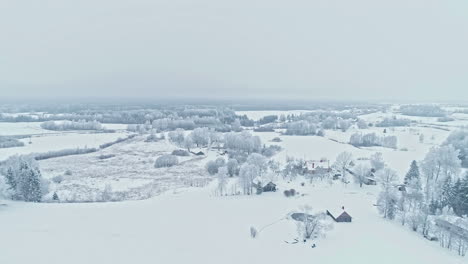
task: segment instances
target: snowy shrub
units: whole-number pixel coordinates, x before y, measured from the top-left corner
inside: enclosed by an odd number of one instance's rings
[[[260,126],[255,128],[254,131],[257,132],[274,132],[274,128],[276,127],[269,125],[263,125],[265,126]]]
[[[112,188],[110,184],[106,184],[104,189],[101,195],[101,201],[104,202],[112,201]]]
[[[55,191],[52,197],[53,201],[59,201],[60,200],[58,195]]]
[[[53,182],[57,184],[59,184],[63,181],[64,177],[62,175],[59,175],[55,176],[51,179],[52,181]]]
[[[273,156],[280,151],[281,151],[282,148],[280,146],[276,145],[271,145],[267,147],[264,147],[262,150],[262,155],[264,155],[266,157],[271,157]]]
[[[320,129],[318,130],[316,135],[322,137],[326,136],[325,135],[325,131],[322,129]]]
[[[127,137],[123,138],[119,138],[114,141],[106,143],[103,144],[99,146],[100,149],[104,149],[116,144],[129,140],[135,137],[137,135],[130,135]]]
[[[289,189],[291,190],[286,190],[282,193],[287,197],[292,197],[296,195],[296,193],[295,189]]]
[[[160,140],[156,134],[152,133],[146,137],[145,142],[156,142]]]
[[[64,174],[65,175],[69,176],[72,175],[72,171],[67,169]]]
[[[455,119],[450,117],[441,117],[437,118],[437,121],[440,122],[448,122],[455,121]]]
[[[258,233],[257,229],[253,227],[250,227],[250,232],[251,238],[256,238]]]
[[[178,163],[178,159],[176,156],[168,154],[164,155],[163,155],[157,158],[155,162],[155,168],[170,167],[177,165],[179,162]]]
[[[102,154],[98,156],[98,159],[105,160],[103,159],[108,159],[116,156],[114,155],[116,154]]]
[[[271,140],[273,142],[282,142],[282,141],[280,137],[276,137]]]
[[[0,136],[0,148],[4,148],[19,147],[24,146],[24,143],[15,138],[11,137],[4,136]]]
[[[174,150],[172,153],[172,155],[177,156],[189,156],[190,154],[189,152],[185,150],[177,149],[178,150]]]
[[[51,151],[44,153],[36,153],[30,154],[37,160],[43,160],[47,159],[60,157],[73,155],[77,155],[91,153],[96,152],[99,150],[95,148],[87,148],[79,149],[81,148],[77,148],[75,149],[67,149],[56,151]]]

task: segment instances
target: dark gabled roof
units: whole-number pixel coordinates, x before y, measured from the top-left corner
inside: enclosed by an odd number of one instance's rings
[[[342,211],[344,212],[339,216],[336,218],[337,220],[343,218],[352,218],[346,211]]]

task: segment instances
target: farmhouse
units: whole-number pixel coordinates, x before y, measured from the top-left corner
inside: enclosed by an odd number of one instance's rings
[[[333,212],[333,213],[328,210],[326,211],[327,215],[331,217],[335,222],[352,222],[352,218],[344,209],[340,212]]]

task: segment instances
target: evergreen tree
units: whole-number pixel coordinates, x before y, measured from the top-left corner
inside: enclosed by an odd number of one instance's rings
[[[54,192],[52,199],[55,201],[59,201],[59,198],[56,192]]]
[[[10,166],[7,170],[6,177],[7,184],[9,185],[9,189],[14,190],[16,190],[16,181],[14,173],[12,168]]]
[[[414,160],[413,160],[410,166],[410,168],[404,179],[404,183],[407,184],[411,182],[412,180],[417,179],[417,181],[420,181],[420,175],[419,168],[416,161]]]
[[[23,162],[21,168],[20,175],[21,175],[20,179],[20,183],[18,186],[18,190],[22,197],[24,201],[36,202],[40,201],[42,196],[41,183],[40,179],[41,175],[38,169],[31,167],[27,162]]]
[[[451,205],[451,202],[454,197],[453,189],[452,178],[451,177],[447,177],[444,181],[442,187],[441,186],[440,204],[441,208],[443,208],[448,205]]]
[[[452,207],[455,213],[459,216],[468,215],[468,174],[461,180],[459,178],[453,187],[453,192],[452,190],[453,195],[452,202]]]
[[[33,202],[37,202],[41,201],[42,193],[41,178],[41,174],[37,165],[34,160],[23,157],[18,157],[16,156],[7,161],[9,164],[6,175],[7,184],[9,185],[9,189],[12,190],[11,198],[15,200],[21,200]]]

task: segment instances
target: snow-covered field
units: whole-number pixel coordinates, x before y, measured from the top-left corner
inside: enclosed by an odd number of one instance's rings
[[[155,158],[179,148],[167,141],[145,142],[145,136],[139,136],[94,153],[43,160],[39,162],[43,178],[52,179],[62,177],[61,183],[52,182],[50,188],[64,201],[94,201],[109,186],[124,201],[108,203],[29,203],[0,201],[0,263],[139,263],[331,263],[379,263],[424,264],[431,263],[456,264],[467,263],[466,257],[462,258],[400,225],[395,221],[386,221],[378,214],[375,204],[379,186],[365,186],[361,188],[353,184],[345,186],[337,181],[332,186],[327,182],[311,183],[303,178],[295,181],[278,180],[278,192],[247,196],[214,196],[217,182],[205,170],[206,162],[222,156],[215,150],[202,149],[208,156],[193,156],[179,158],[180,164],[170,168],[154,168]],[[398,149],[380,147],[358,148],[348,144],[351,134],[357,132],[383,134],[383,128],[372,127],[366,130],[351,128],[346,132],[327,130],[325,136],[283,136],[276,132],[254,132],[266,144],[279,145],[284,149],[272,158],[283,163],[288,156],[310,160],[328,159],[332,163],[340,152],[349,151],[358,159],[364,160],[376,152],[382,152],[385,162],[403,178],[411,161],[423,159],[429,149],[442,143],[451,131],[468,124],[465,114],[454,114],[455,122],[439,123],[435,118],[409,117],[393,113],[375,113],[359,117],[371,123],[389,117],[409,118],[416,121],[411,127],[387,128],[386,134],[398,136]],[[14,154],[23,154],[81,147],[95,147],[127,135],[123,130],[116,133],[60,132],[43,130],[38,123],[0,123],[0,135],[35,135],[21,140],[27,145],[23,147],[0,149],[0,161]],[[315,211],[338,210],[343,206],[353,218],[353,223],[335,223],[333,229],[324,237],[314,241],[316,248],[311,248],[311,242],[294,244],[285,243],[298,237],[295,222],[286,216],[306,204],[312,206]],[[299,114],[306,111],[251,111],[237,112],[256,120],[271,114]],[[292,187],[300,194],[286,199],[282,192]],[[126,124],[103,124],[107,129],[125,130]],[[256,239],[250,237],[249,230],[252,226],[261,231]],[[282,142],[270,142],[275,137],[280,137]],[[419,134],[424,134],[424,141],[420,142]]]
[[[65,149],[82,148],[89,147],[87,148],[97,147],[102,144],[107,143],[126,136],[128,132],[104,133],[96,133],[74,132],[58,132],[53,133],[48,133],[39,135],[35,135],[30,138],[19,139],[26,144],[22,147],[4,148],[0,148],[0,160],[3,160],[13,155],[20,155],[34,153],[39,153],[51,151],[56,151]]]
[[[94,201],[100,199],[95,197],[102,192],[108,184],[114,192],[123,192],[124,197],[114,197],[119,200],[144,199],[157,195],[166,190],[179,188],[186,186],[206,184],[210,179],[204,167],[206,162],[216,156],[216,151],[212,151],[206,156],[200,156],[179,157],[179,165],[169,168],[154,168],[155,159],[164,154],[169,154],[174,150],[178,148],[165,140],[154,142],[145,142],[145,136],[139,136],[125,142],[117,144],[97,152],[83,155],[68,156],[40,161],[41,170],[44,177],[50,179],[60,175],[63,179],[60,184],[53,184],[52,188],[62,200],[85,201]]]
[[[371,188],[362,190],[349,186],[345,188],[340,185],[326,186],[312,186],[308,185],[297,190],[304,195],[296,198],[285,198],[281,192],[263,194],[259,196],[241,196],[215,197],[210,195],[210,186],[203,189],[182,189],[147,200],[132,202],[80,204],[37,204],[13,203],[0,207],[1,220],[0,231],[4,239],[0,239],[0,263],[35,263],[39,264],[80,263],[198,263],[321,263],[338,264],[345,263],[418,264],[433,263],[456,264],[466,263],[466,258],[462,258],[413,232],[403,228],[396,223],[383,220],[374,207],[375,190]],[[353,223],[336,223],[326,237],[314,242],[318,246],[311,249],[311,243],[288,244],[284,242],[296,238],[296,226],[293,220],[287,220],[286,215],[304,204],[309,204],[317,210],[344,207],[353,217]],[[250,238],[249,229],[252,225],[259,229],[273,223],[260,232],[256,239]]]

